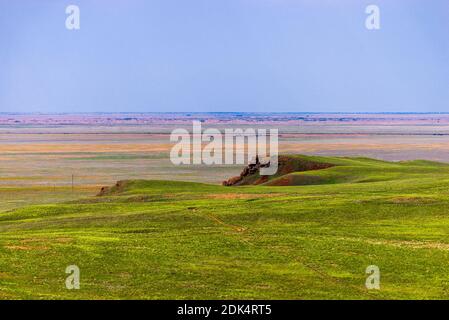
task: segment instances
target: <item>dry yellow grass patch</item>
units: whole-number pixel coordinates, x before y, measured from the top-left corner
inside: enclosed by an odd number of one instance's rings
[[[212,220],[218,223],[219,224],[223,225],[232,229],[235,231],[239,232],[243,232],[247,229],[246,228],[239,226],[229,224],[223,221],[217,217],[211,214],[207,216]]]
[[[432,198],[426,197],[397,197],[389,200],[388,201],[388,202],[396,204],[418,204],[422,203],[423,204],[428,203],[432,203],[436,202],[436,200]]]
[[[375,239],[352,238],[342,237],[338,237],[337,240],[350,241],[354,241],[359,242],[361,241],[369,244],[378,245],[386,245],[400,248],[403,247],[417,249],[435,249],[449,251],[449,243],[436,242],[432,241],[419,241],[409,240],[411,241],[403,240],[393,240],[381,239],[383,240]]]

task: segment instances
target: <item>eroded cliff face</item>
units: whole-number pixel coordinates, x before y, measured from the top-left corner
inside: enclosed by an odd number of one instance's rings
[[[222,185],[226,186],[230,186],[237,185],[243,182],[245,178],[254,175],[259,174],[261,168],[270,166],[270,162],[261,162],[259,161],[259,157],[256,157],[256,159],[254,163],[249,163],[243,170],[239,176],[233,177],[229,179],[222,182]]]
[[[239,176],[233,177],[222,182],[222,185],[227,186],[250,185],[256,185],[265,183],[274,178],[278,178],[289,173],[324,169],[335,166],[332,164],[312,161],[303,159],[293,156],[279,156],[278,161],[278,170],[275,175],[269,176],[260,175],[260,168],[266,167],[270,167],[270,162],[261,162],[257,157],[255,162],[247,165],[243,170]]]

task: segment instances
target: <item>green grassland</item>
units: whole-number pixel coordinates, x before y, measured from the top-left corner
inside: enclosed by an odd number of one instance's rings
[[[107,190],[100,196],[84,196],[77,200],[69,199],[62,203],[29,205],[18,208],[4,208],[0,213],[0,298],[23,299],[300,299],[449,299],[449,165],[425,161],[415,161],[394,163],[364,158],[345,158],[290,156],[299,163],[325,163],[333,166],[319,170],[295,171],[282,176],[275,176],[263,185],[229,187],[188,182],[134,180],[121,182]],[[65,267],[74,264],[80,267],[81,273],[81,290],[65,289]],[[381,272],[381,290],[365,289],[365,268],[370,265],[378,265]],[[275,179],[285,179],[290,185],[274,186]]]

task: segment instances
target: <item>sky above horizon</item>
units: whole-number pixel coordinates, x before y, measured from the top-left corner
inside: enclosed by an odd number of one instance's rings
[[[53,0],[0,0],[0,112],[309,112],[449,112],[449,0],[422,1],[418,0],[345,0],[339,1],[321,0]],[[380,30],[370,30],[365,27],[366,7],[375,3],[380,9]],[[66,30],[66,7],[72,3],[80,7],[80,30]]]

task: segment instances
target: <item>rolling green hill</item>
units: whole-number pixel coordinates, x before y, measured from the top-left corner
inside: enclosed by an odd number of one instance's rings
[[[261,181],[258,174],[247,176],[243,186],[221,186],[196,183],[167,181],[123,181],[101,191],[99,195],[59,204],[29,206],[0,213],[0,298],[101,299],[338,299],[412,299],[449,298],[449,165],[427,161],[389,162],[363,158],[344,158],[293,156],[283,156],[278,174]],[[65,289],[65,267],[74,264],[81,269],[81,290]],[[365,289],[365,268],[376,264],[381,270],[381,290]]]

